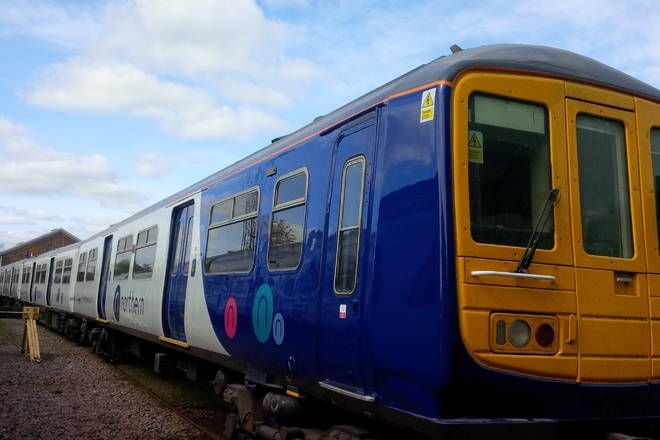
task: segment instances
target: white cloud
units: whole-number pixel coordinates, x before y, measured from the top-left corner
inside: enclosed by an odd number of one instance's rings
[[[68,48],[77,47],[98,37],[101,27],[97,16],[99,12],[92,3],[79,2],[74,5],[67,6],[42,0],[14,0],[0,2],[0,35],[28,34],[37,36]]]
[[[324,76],[326,71],[308,59],[288,55],[288,48],[299,43],[299,33],[287,24],[268,18],[253,0],[197,0],[190,2],[175,2],[164,0],[120,0],[108,3],[94,16],[99,28],[96,37],[78,42],[76,56],[45,67],[22,94],[29,103],[52,109],[83,112],[124,113],[136,117],[156,120],[166,132],[182,138],[215,138],[246,139],[263,132],[274,133],[288,130],[290,126],[270,110],[291,105],[291,95],[301,96],[305,87]],[[22,30],[48,39],[51,34],[37,31],[34,22],[49,25],[48,18],[55,20],[64,17],[72,27],[76,17],[51,5],[48,9],[54,11],[44,16],[27,13],[16,13],[12,23],[24,22]],[[78,28],[85,28],[89,18],[83,14]],[[20,3],[26,11],[29,5]]]
[[[55,109],[77,111],[91,111],[109,113],[126,112],[136,117],[156,119],[167,132],[186,138],[228,137],[237,139],[245,138],[259,130],[280,131],[287,125],[277,117],[253,107],[235,108],[226,105],[218,106],[213,96],[204,90],[163,80],[132,65],[117,63],[113,64],[101,63],[79,58],[51,66],[43,72],[35,84],[25,92],[26,99],[33,104]]]
[[[78,156],[39,146],[29,136],[25,128],[6,119],[0,118],[0,174],[2,181],[0,192],[12,194],[46,195],[69,194],[98,201],[103,206],[114,207],[118,205],[128,212],[137,209],[144,201],[145,195],[120,185],[106,158],[100,155],[86,155]]]
[[[135,166],[136,171],[140,174],[147,177],[159,177],[171,170],[171,164],[161,155],[151,153],[147,153],[137,158]]]
[[[31,225],[38,221],[59,221],[63,220],[63,217],[43,209],[23,209],[10,206],[0,206],[0,225],[18,225],[22,226],[27,225]]]

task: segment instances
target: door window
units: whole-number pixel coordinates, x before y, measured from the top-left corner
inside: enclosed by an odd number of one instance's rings
[[[337,294],[349,295],[355,290],[357,280],[358,256],[364,186],[364,177],[365,161],[363,157],[350,159],[344,167],[342,178],[341,203],[337,236],[337,246],[334,287]]]
[[[626,148],[624,127],[621,122],[580,113],[577,117],[577,140],[583,244],[586,252],[593,255],[627,258],[633,258],[633,245],[627,172]]]
[[[652,164],[653,168],[653,173],[655,193],[656,208],[657,228],[658,239],[660,240],[660,128],[653,128],[651,131]]]
[[[471,94],[469,101],[468,136],[468,162],[470,201],[470,220],[472,237],[476,242],[501,245],[526,246],[538,215],[548,198],[551,188],[550,148],[548,126],[548,112],[544,106],[527,102],[480,94]],[[554,223],[551,215],[541,231],[538,248],[551,249],[554,244]]]

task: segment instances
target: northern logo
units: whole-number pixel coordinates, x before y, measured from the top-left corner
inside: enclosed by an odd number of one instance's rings
[[[120,285],[117,285],[114,295],[113,306],[114,318],[116,322],[119,322],[120,317],[121,295]]]

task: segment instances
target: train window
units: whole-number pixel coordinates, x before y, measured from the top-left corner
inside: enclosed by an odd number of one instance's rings
[[[155,226],[138,233],[133,272],[133,279],[139,279],[149,278],[152,276],[156,253],[157,231],[157,227]]]
[[[582,216],[582,230],[584,248],[589,254],[614,257],[629,258],[633,257],[633,246],[627,171],[625,136],[624,126],[621,122],[579,113],[577,117],[577,138],[581,212]]]
[[[63,260],[59,260],[57,261],[56,261],[54,278],[53,280],[53,284],[60,284],[61,282],[62,276]]]
[[[97,260],[97,247],[89,251],[89,257],[87,263],[85,281],[93,281],[95,277],[96,264]]]
[[[119,239],[117,246],[117,250],[114,267],[113,280],[120,280],[127,279],[129,274],[131,255],[132,255],[133,237],[131,235]]]
[[[471,233],[474,240],[483,243],[526,247],[537,216],[547,199],[551,188],[551,176],[547,109],[541,105],[482,94],[472,94],[469,100],[468,148]],[[538,248],[549,249],[554,246],[554,222],[551,216],[541,232]]]
[[[656,209],[657,225],[657,234],[660,241],[660,128],[653,128],[651,131],[652,162],[654,176],[655,188]]]
[[[342,179],[341,202],[337,240],[337,247],[335,269],[334,289],[337,294],[350,295],[355,289],[357,281],[358,258],[362,208],[363,201],[365,161],[363,157],[348,160],[344,167]]]
[[[64,264],[62,276],[62,283],[65,284],[69,284],[70,282],[72,267],[72,258],[68,258],[64,260]]]
[[[78,268],[76,280],[78,282],[84,282],[85,278],[86,264],[87,256],[87,252],[85,252],[80,254]]]
[[[268,264],[269,270],[280,270],[296,268],[300,262],[302,250],[306,209],[306,199],[308,180],[307,171],[302,169],[281,177],[276,184],[273,210],[271,222],[268,255]]]
[[[229,199],[219,203],[213,206],[211,213],[211,218],[210,223],[213,224],[221,222],[230,219],[232,216],[233,203],[233,199]]]
[[[255,188],[220,202],[213,207],[212,213],[219,209],[228,214],[221,216],[211,214],[212,220],[221,219],[209,226],[205,260],[205,271],[210,274],[248,272],[252,269],[257,232],[257,218],[259,202],[259,189]]]

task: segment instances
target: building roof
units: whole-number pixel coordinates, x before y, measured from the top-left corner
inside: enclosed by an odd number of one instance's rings
[[[145,214],[183,199],[219,181],[234,175],[251,165],[275,156],[279,151],[288,149],[317,133],[332,129],[343,121],[360,113],[399,94],[419,87],[444,81],[453,82],[459,74],[467,70],[506,70],[530,72],[535,74],[597,85],[660,102],[660,90],[618,70],[587,57],[564,50],[542,46],[510,44],[486,46],[458,51],[450,55],[441,57],[418,67],[328,114],[314,119],[311,123],[292,133],[273,140],[270,145],[156,204],[141,211],[96,235],[105,235],[115,228]]]
[[[0,252],[0,257],[22,250],[42,241],[45,241],[60,234],[66,236],[76,243],[81,240],[75,236],[62,228],[58,228],[51,231],[47,233],[30,240],[26,242],[21,243],[11,248],[1,251]]]

